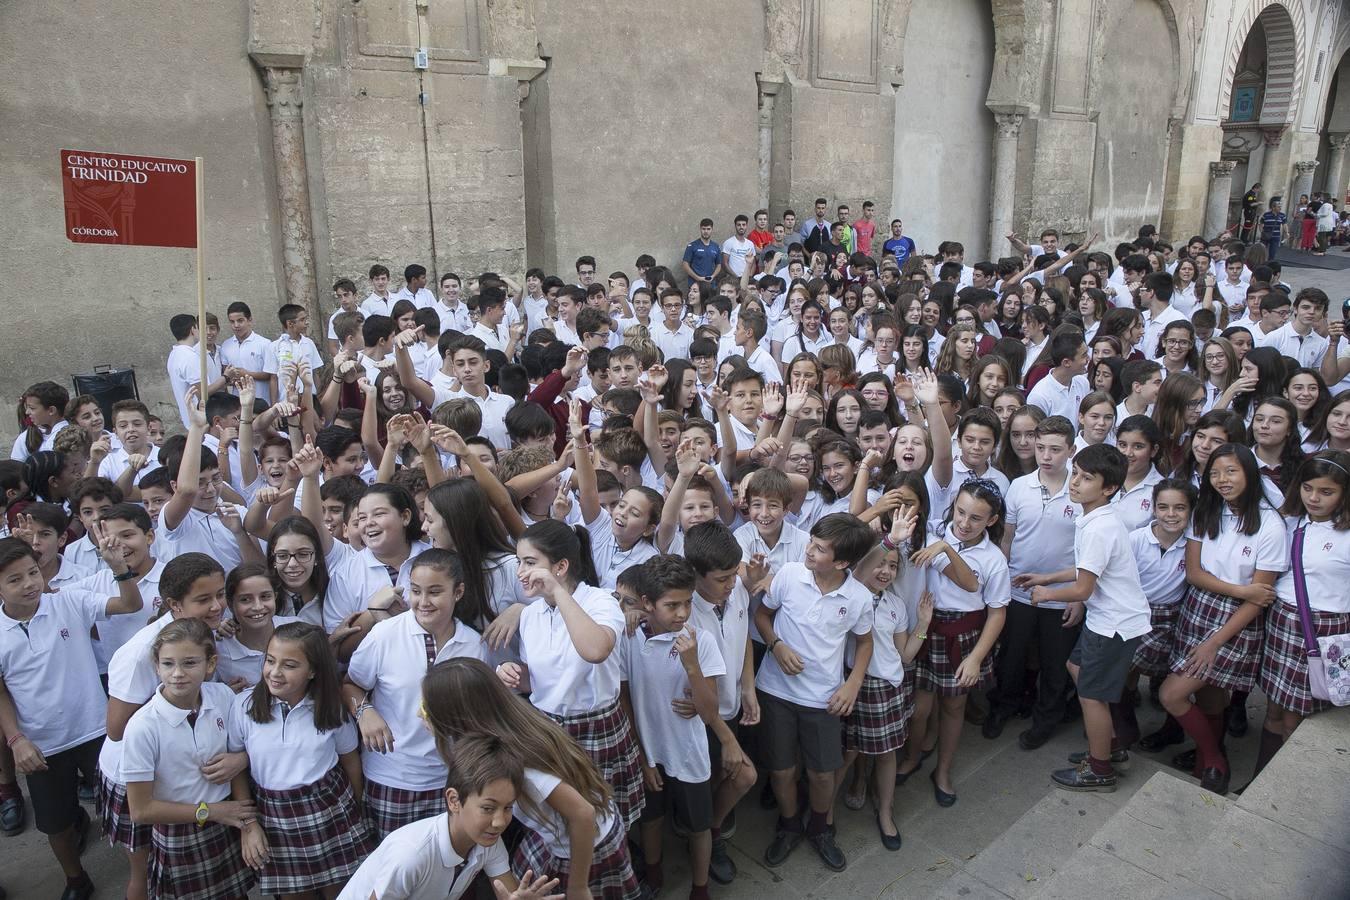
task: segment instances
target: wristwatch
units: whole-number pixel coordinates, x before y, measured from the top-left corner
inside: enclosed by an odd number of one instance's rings
[[[202,827],[207,823],[209,816],[209,806],[204,800],[197,805],[194,816],[197,827]]]

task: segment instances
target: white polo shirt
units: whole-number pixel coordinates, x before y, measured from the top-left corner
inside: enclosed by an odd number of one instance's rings
[[[66,589],[53,594],[41,594],[35,615],[24,625],[0,609],[0,674],[16,706],[20,731],[47,757],[105,735],[106,703],[99,681],[99,673],[89,634],[95,623],[107,620],[110,597],[89,591]]]
[[[169,528],[166,523],[167,504],[162,510],[156,526],[156,534],[171,542],[175,552],[175,556],[190,552],[201,552],[217,560],[227,573],[241,563],[241,553],[235,537],[216,514],[204,512],[191,507],[176,528]]]
[[[560,813],[547,803],[547,799],[563,782],[557,776],[532,768],[525,768],[524,773],[524,795],[529,802],[518,802],[513,810],[514,816],[523,826],[536,833],[542,838],[553,856],[563,860],[570,859],[570,842],[566,821]],[[597,844],[607,836],[615,825],[615,814],[612,806],[596,816],[596,840]]]
[[[932,581],[935,610],[965,613],[978,611],[982,608],[999,608],[1007,605],[1011,598],[1011,586],[1007,560],[986,533],[978,544],[964,548],[954,537],[945,534],[945,526],[938,526],[934,533],[937,538],[948,541],[974,573],[978,582],[976,591],[965,591],[949,578],[942,575],[950,563],[946,553],[937,556],[931,564],[935,576]]]
[[[741,678],[748,649],[747,637],[750,624],[750,598],[741,579],[737,577],[735,586],[724,605],[718,607],[701,597],[696,591],[693,596],[690,623],[700,633],[713,635],[725,667],[725,674],[717,680],[719,715],[723,720],[731,720],[740,713],[742,687]]]
[[[1282,355],[1297,359],[1301,367],[1319,368],[1329,346],[1329,339],[1319,334],[1314,330],[1305,335],[1300,335],[1295,331],[1293,321],[1286,324],[1267,335],[1260,342],[1260,346],[1275,348]]]
[[[359,304],[359,311],[367,318],[374,315],[391,316],[393,306],[396,301],[395,297],[391,294],[385,297],[379,295],[372,292]]]
[[[261,680],[266,651],[253,649],[240,642],[236,636],[218,639],[216,643],[217,653],[216,679],[223,683],[228,684],[236,678],[242,678],[246,684],[245,690],[249,690]],[[298,617],[280,616],[273,616],[274,627],[294,622],[301,621]]]
[[[284,334],[276,340],[270,342],[264,362],[263,370],[273,375],[277,375],[282,364],[288,360],[297,361],[303,359],[308,361],[316,377],[323,365],[322,357],[313,341],[306,335],[302,335],[297,341]],[[288,386],[279,381],[279,390],[285,391]]]
[[[506,341],[502,336],[501,331],[493,328],[480,321],[473,325],[468,334],[481,339],[489,350],[496,350],[504,353],[506,348]]]
[[[1151,357],[1157,351],[1158,341],[1169,324],[1179,321],[1188,321],[1187,317],[1169,303],[1163,310],[1155,315],[1150,309],[1143,310],[1142,315],[1144,326],[1144,331],[1141,342],[1145,355]]]
[[[1032,389],[1027,399],[1028,405],[1037,406],[1049,416],[1058,415],[1066,417],[1077,431],[1079,403],[1092,391],[1086,376],[1075,376],[1067,386],[1061,384],[1051,373],[1040,379]]]
[[[778,365],[774,361],[770,352],[761,345],[756,347],[755,351],[746,358],[747,366],[762,376],[767,384],[772,383],[783,384],[781,372]]]
[[[839,587],[827,593],[821,591],[813,574],[800,562],[790,562],[776,574],[762,602],[767,608],[779,610],[773,622],[775,635],[797,653],[804,665],[803,671],[794,676],[785,675],[773,654],[767,655],[760,667],[756,682],[759,689],[773,696],[807,707],[825,709],[830,698],[843,682],[843,665],[848,634],[862,635],[872,630],[872,596],[865,586],[848,575]]]
[[[546,601],[533,602],[523,610],[518,627],[522,662],[527,666],[531,689],[530,702],[543,712],[562,717],[604,710],[618,699],[622,668],[618,643],[625,633],[624,614],[610,591],[582,583],[572,593],[577,603],[592,621],[612,631],[616,641],[615,648],[605,660],[596,664],[589,663],[580,656],[557,608]]]
[[[1024,574],[1044,574],[1074,568],[1073,545],[1076,521],[1082,514],[1081,506],[1069,499],[1067,474],[1059,489],[1053,493],[1043,487],[1038,470],[1013,480],[1005,498],[1007,525],[1015,527],[1008,564],[1010,580]],[[1014,601],[1030,604],[1030,590],[1013,584],[1011,595]],[[1065,603],[1041,603],[1046,608],[1064,609]]]
[[[228,734],[230,752],[246,751],[249,756],[249,775],[264,790],[286,790],[315,784],[337,765],[339,756],[357,750],[358,732],[355,722],[347,720],[336,729],[320,732],[314,723],[314,700],[308,695],[288,711],[283,703],[274,696],[271,700],[271,722],[258,723],[251,717],[252,691],[246,691],[236,696],[236,708],[229,722]]]
[[[1131,548],[1134,555],[1142,589],[1150,604],[1161,606],[1177,604],[1186,591],[1185,570],[1185,551],[1187,542],[1184,535],[1164,550],[1150,523],[1129,533]]]
[[[235,709],[236,695],[227,685],[208,681],[201,685],[201,703],[194,726],[188,723],[189,710],[174,706],[157,690],[146,705],[133,714],[126,728],[122,759],[122,778],[127,783],[154,782],[153,796],[156,800],[180,803],[217,802],[230,798],[230,783],[211,784],[201,772],[201,766],[214,757],[227,752],[229,723]]]
[[[185,399],[186,392],[189,387],[200,382],[200,357],[196,347],[182,344],[174,344],[168,355],[166,365],[171,389],[178,408],[180,419],[186,427],[188,423],[187,409]]]
[[[904,599],[892,589],[888,589],[873,597],[873,638],[872,653],[866,672],[869,676],[883,680],[894,686],[899,686],[903,681],[905,674],[903,658],[895,643],[895,635],[908,632],[913,625]],[[850,636],[847,662],[850,669],[855,665],[855,640]]]
[[[707,782],[711,776],[710,758],[705,725],[698,716],[684,718],[673,711],[669,702],[674,698],[690,697],[690,681],[674,644],[677,632],[649,635],[644,624],[631,635],[621,639],[616,652],[621,653],[638,735],[649,766],[662,765],[669,776],[687,784]],[[705,677],[725,676],[726,668],[713,633],[695,627],[699,668]]]
[[[1149,604],[1140,582],[1139,574],[1128,533],[1111,505],[1107,503],[1078,519],[1074,544],[1075,567],[1097,575],[1097,582],[1086,604],[1085,627],[1097,634],[1108,638],[1118,636],[1125,640],[1148,634],[1151,629]]]
[[[141,610],[131,614],[112,616],[98,624],[94,649],[100,672],[107,672],[110,661],[115,653],[145,627],[160,610],[162,603],[159,586],[165,564],[157,559],[154,564],[137,583],[143,602]],[[105,567],[71,585],[76,589],[89,591],[106,598],[118,594],[119,588],[111,570]]]
[[[232,366],[254,372],[265,371],[264,367],[267,351],[270,341],[256,332],[252,332],[242,341],[233,335],[220,344],[219,355],[222,366]],[[267,382],[263,381],[256,384],[255,388],[257,397],[270,402],[271,397],[270,386]]]
[[[349,544],[334,540],[326,558],[330,579],[323,606],[323,627],[330,635],[345,618],[355,612],[364,611],[371,596],[383,588],[392,586],[404,588],[406,594],[409,583],[412,560],[431,547],[428,543],[419,541],[412,544],[408,556],[400,565],[396,578],[391,582],[389,572],[368,547],[356,551]]]
[[[735,529],[733,535],[742,548],[744,561],[748,562],[755,553],[763,554],[772,572],[776,573],[787,563],[803,559],[806,546],[809,542],[809,533],[784,520],[781,526],[779,538],[774,547],[770,548],[759,533],[753,522],[746,522]],[[752,639],[758,643],[764,643],[753,618],[759,602],[751,601],[749,633]]]
[[[1303,545],[1302,564],[1310,609],[1331,613],[1350,614],[1350,592],[1346,589],[1350,581],[1350,530],[1336,529],[1331,522],[1312,522],[1304,517],[1297,520],[1290,518],[1286,520],[1286,530],[1291,554],[1293,538],[1297,527],[1306,526]],[[1291,555],[1289,565],[1276,582],[1275,588],[1278,598],[1293,609],[1297,608]]]
[[[953,435],[953,450],[952,477],[950,482],[945,486],[939,484],[931,467],[925,474],[925,486],[928,492],[930,501],[930,515],[933,520],[941,520],[954,503],[962,485],[968,480],[975,477],[986,479],[993,482],[1005,498],[1011,485],[1006,475],[992,465],[992,461],[988,464],[985,472],[977,475],[962,459],[956,437]]]
[[[500,451],[509,450],[512,445],[504,421],[505,414],[515,405],[515,401],[510,395],[487,390],[486,396],[477,396],[463,389],[456,391],[443,391],[437,387],[434,398],[436,407],[451,399],[464,398],[472,399],[480,408],[481,420],[480,435],[488,439]]]
[[[1127,491],[1123,485],[1111,499],[1111,505],[1115,506],[1122,523],[1127,531],[1132,531],[1150,523],[1153,517],[1152,506],[1154,486],[1164,477],[1152,465],[1141,482]]]
[[[780,360],[784,365],[788,365],[794,357],[803,352],[818,355],[821,349],[835,342],[833,338],[823,326],[815,339],[803,331],[792,330],[784,339],[782,349],[779,355]]]
[[[653,321],[650,331],[652,340],[661,350],[666,360],[677,358],[687,359],[689,355],[689,348],[694,336],[693,329],[681,322],[677,329],[671,331],[663,321]]]
[[[444,788],[447,770],[436,750],[433,736],[420,719],[422,681],[434,664],[453,658],[486,659],[485,647],[478,632],[461,622],[456,622],[455,634],[429,659],[429,634],[417,623],[413,612],[409,611],[376,623],[352,655],[347,674],[350,681],[370,693],[370,701],[389,727],[394,739],[394,748],[389,754],[362,749],[362,764],[367,777],[381,785],[415,791],[426,791]]]
[[[123,446],[112,450],[101,462],[97,474],[115,482],[125,472],[129,465],[130,454]],[[147,464],[133,478],[132,484],[138,487],[144,475],[161,467],[158,448],[152,444],[146,454]]]
[[[593,521],[585,524],[590,534],[592,558],[601,587],[612,589],[616,586],[618,575],[630,567],[644,562],[657,554],[657,549],[650,540],[641,537],[627,550],[619,548],[613,531],[611,514],[602,508]]]
[[[150,659],[150,650],[159,633],[175,619],[167,614],[145,625],[111,656],[108,665],[108,696],[132,705],[141,706],[148,702],[160,684],[154,662]],[[99,767],[102,774],[118,784],[124,784],[120,771],[123,742],[107,737],[100,750]]]
[[[339,895],[339,900],[368,900],[372,897],[406,900],[456,900],[464,894],[480,871],[495,879],[510,872],[508,855],[500,838],[487,848],[475,843],[465,860],[456,853],[450,842],[448,812],[401,827],[386,837],[354,874]]]
[[[1221,581],[1237,585],[1247,585],[1251,583],[1255,571],[1284,572],[1289,566],[1288,542],[1283,519],[1274,508],[1263,503],[1260,525],[1255,535],[1244,535],[1239,530],[1240,519],[1225,506],[1222,514],[1218,536],[1213,539],[1196,534],[1193,527],[1187,529],[1186,539],[1200,542],[1202,568]]]

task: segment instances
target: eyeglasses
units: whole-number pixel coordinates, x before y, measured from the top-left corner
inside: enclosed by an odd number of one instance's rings
[[[1192,342],[1188,339],[1181,338],[1179,339],[1165,339],[1163,343],[1167,346],[1186,346]]]
[[[810,454],[792,454],[787,457],[787,462],[796,465],[812,460],[813,456]]]
[[[595,269],[582,269],[577,271],[579,275],[595,275]]]
[[[1203,407],[1205,400],[1203,397],[1197,399],[1191,400],[1186,403],[1186,409],[1198,409]]]
[[[312,550],[303,550],[292,553],[287,551],[276,551],[274,554],[274,559],[277,564],[282,566],[286,565],[293,559],[303,564],[310,564],[315,558],[315,552]]]

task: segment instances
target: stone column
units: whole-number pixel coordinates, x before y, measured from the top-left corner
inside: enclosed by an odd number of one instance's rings
[[[1324,186],[1324,190],[1339,204],[1344,200],[1347,176],[1346,169],[1347,150],[1350,146],[1350,132],[1328,133],[1330,153]]]
[[[766,209],[770,207],[772,166],[773,124],[776,95],[778,88],[777,83],[759,81],[758,126],[758,143],[759,155],[758,186],[759,206]]]
[[[1285,189],[1287,171],[1280,171],[1281,154],[1278,152],[1286,130],[1285,126],[1262,128],[1264,150],[1260,179],[1263,188],[1262,207],[1267,207],[1270,199],[1283,193]],[[1291,198],[1283,197],[1282,208],[1287,212],[1291,206]]]
[[[1236,165],[1235,161],[1223,160],[1209,163],[1210,181],[1204,221],[1203,233],[1209,235],[1218,235],[1226,228],[1232,187],[1232,174]]]
[[[261,69],[272,126],[274,161],[276,171],[283,256],[282,260],[287,302],[307,307],[316,329],[321,323],[313,251],[313,233],[302,118],[303,90],[303,71],[300,65],[275,65],[254,55]]]
[[[1313,174],[1318,165],[1318,160],[1314,159],[1294,162],[1295,178],[1290,203],[1285,206],[1290,207],[1303,195],[1311,196],[1312,192]]]
[[[1025,114],[1018,112],[995,112],[996,132],[993,151],[993,172],[991,184],[989,258],[996,259],[1008,253],[1009,247],[1006,235],[1012,230],[1016,180],[1018,138]]]

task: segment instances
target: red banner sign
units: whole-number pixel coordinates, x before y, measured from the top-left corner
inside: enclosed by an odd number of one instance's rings
[[[195,161],[77,150],[61,150],[66,235],[71,242],[192,248],[196,246]]]

